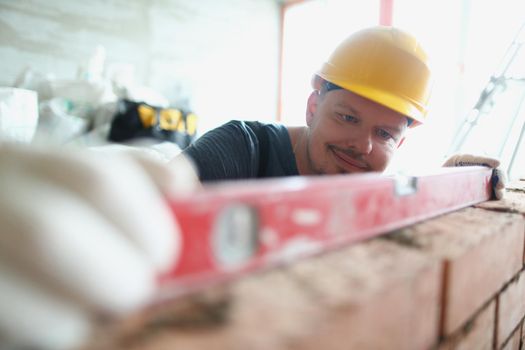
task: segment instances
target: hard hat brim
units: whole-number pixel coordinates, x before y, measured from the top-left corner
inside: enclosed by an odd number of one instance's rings
[[[397,112],[414,121],[410,124],[410,128],[420,125],[425,121],[426,109],[422,106],[418,105],[418,103],[404,96],[395,95],[369,86],[356,84],[349,84],[348,82],[340,81],[334,77],[327,76],[321,73],[317,73],[321,78],[337,85],[347,90]]]

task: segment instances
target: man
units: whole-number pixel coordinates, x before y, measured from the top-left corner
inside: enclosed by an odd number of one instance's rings
[[[195,161],[202,181],[240,178],[351,173],[384,170],[395,151],[402,143],[406,129],[424,123],[431,82],[426,55],[415,38],[396,28],[379,26],[362,30],[352,35],[340,44],[312,80],[313,90],[308,99],[306,113],[306,126],[301,128],[286,128],[282,126],[257,123],[231,122],[206,134],[184,152]]]
[[[0,336],[0,345],[17,345],[50,349],[67,349],[79,345],[90,332],[90,319],[99,314],[122,315],[145,304],[154,291],[156,274],[168,268],[176,258],[179,244],[176,238],[177,225],[163,198],[195,187],[198,183],[184,158],[175,158],[170,168],[135,154],[108,155],[89,152],[42,152],[16,146],[0,144],[0,283]],[[351,173],[384,170],[403,140],[406,129],[424,123],[428,99],[430,75],[424,52],[413,37],[394,28],[374,27],[356,33],[343,42],[313,79],[314,90],[307,100],[306,127],[289,129],[281,125],[233,121],[206,134],[183,153],[194,160],[202,181],[263,177]],[[486,164],[496,168],[494,160],[473,157],[457,156],[446,165]]]
[[[425,122],[430,91],[431,77],[427,56],[416,39],[409,34],[392,27],[378,26],[362,30],[352,35],[340,44],[312,80],[313,90],[307,101],[306,126],[301,128],[287,128],[281,125],[250,122],[232,121],[204,135],[183,153],[194,160],[202,181],[264,177],[352,173],[372,171],[381,172],[385,170],[396,150],[403,142],[406,129]],[[496,167],[499,163],[492,159],[462,155],[446,162],[447,166],[476,164]],[[504,183],[498,181],[496,195],[501,199]]]

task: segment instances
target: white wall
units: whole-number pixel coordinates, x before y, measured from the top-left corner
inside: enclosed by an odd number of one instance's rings
[[[414,129],[397,156],[401,168],[410,168],[416,165],[424,169],[432,165],[440,165],[445,158],[456,151],[450,147],[457,130],[474,106],[491,76],[500,66],[505,53],[524,20],[525,2],[521,0],[445,0],[429,2],[414,0],[395,0],[393,24],[406,29],[415,34],[423,43],[431,59],[434,76],[434,83],[429,112],[425,125]],[[495,100],[498,113],[486,133],[470,133],[469,138],[470,144],[459,151],[499,158],[506,168],[506,156],[498,152],[500,147],[507,137],[504,132],[511,125],[507,122],[518,105],[516,101]],[[525,73],[522,67],[521,76]],[[492,118],[482,118],[487,121]]]
[[[175,103],[182,97],[189,97],[191,105],[200,117],[202,131],[234,118],[275,120],[277,106],[278,53],[279,25],[279,7],[276,0],[109,0],[46,0],[0,0],[0,85],[12,85],[17,75],[27,66],[43,73],[53,73],[57,78],[70,79],[75,78],[80,64],[85,64],[98,45],[105,46],[108,65],[119,63],[134,64],[137,80],[160,91]]]

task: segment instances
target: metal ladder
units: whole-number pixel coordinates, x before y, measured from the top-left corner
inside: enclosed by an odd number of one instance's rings
[[[471,111],[466,116],[456,132],[448,152],[449,155],[460,152],[469,136],[482,118],[487,116],[493,108],[495,96],[505,91],[508,87],[508,81],[516,81],[525,82],[525,72],[523,72],[523,77],[516,78],[508,75],[509,70],[516,64],[516,58],[522,49],[525,43],[525,21],[519,29],[505,53],[499,67],[490,78]],[[509,137],[512,127],[516,122],[520,114],[521,108],[525,100],[525,88],[512,118],[512,122],[508,126],[504,141],[499,150],[498,157],[502,157],[504,151],[509,141]],[[523,122],[519,136],[514,145],[511,158],[508,166],[506,170],[510,173],[515,162],[519,147],[525,136],[525,121]]]

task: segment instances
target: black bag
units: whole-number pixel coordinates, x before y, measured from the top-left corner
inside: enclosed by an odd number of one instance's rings
[[[147,138],[165,141],[170,141],[175,143],[182,149],[186,148],[194,139],[196,134],[197,116],[193,113],[174,108],[159,108],[143,103],[126,100],[121,100],[118,104],[117,112],[112,121],[108,138],[112,142],[124,142],[140,138]]]

